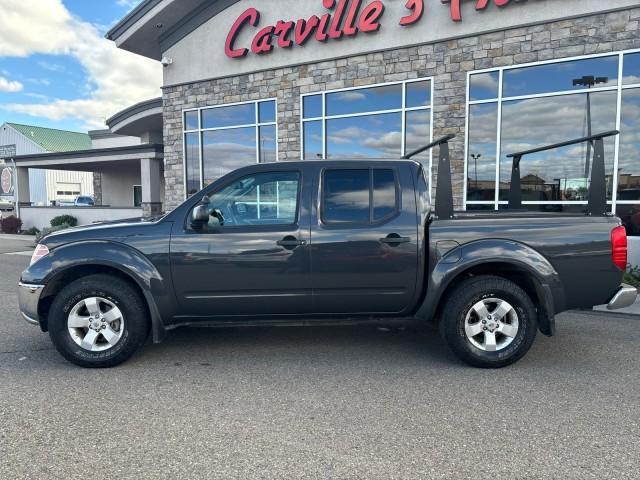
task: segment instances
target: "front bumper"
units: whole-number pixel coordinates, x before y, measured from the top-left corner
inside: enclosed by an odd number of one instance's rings
[[[38,311],[38,306],[44,286],[42,285],[25,284],[21,282],[19,285],[18,298],[19,296],[19,305],[21,313],[24,319],[30,324],[38,326],[40,325]]]
[[[637,288],[624,284],[623,284],[618,291],[611,300],[607,306],[607,310],[615,310],[629,307],[634,304],[638,296],[638,292]]]

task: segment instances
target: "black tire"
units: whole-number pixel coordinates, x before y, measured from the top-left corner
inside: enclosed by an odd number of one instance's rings
[[[440,331],[445,341],[456,356],[469,365],[481,368],[501,368],[512,364],[524,357],[531,347],[536,337],[538,326],[535,306],[525,291],[516,284],[501,277],[489,276],[478,276],[463,281],[449,294],[444,306],[440,323]],[[465,332],[466,319],[467,315],[478,302],[493,298],[503,300],[509,303],[517,315],[519,325],[516,334],[510,344],[496,351],[487,351],[478,346],[474,345]],[[509,339],[501,334],[497,333],[500,338]]]
[[[51,306],[48,319],[49,333],[52,341],[56,348],[65,359],[79,366],[87,368],[108,368],[116,366],[126,361],[138,350],[144,345],[149,333],[149,317],[146,305],[138,291],[123,279],[109,275],[98,274],[82,278],[70,284],[61,290],[55,298]],[[68,317],[75,305],[90,297],[98,297],[106,299],[114,304],[121,312],[124,319],[121,338],[111,347],[103,351],[95,352],[84,349],[74,341],[68,328]]]

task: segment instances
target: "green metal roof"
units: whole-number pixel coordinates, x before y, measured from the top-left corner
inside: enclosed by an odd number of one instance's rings
[[[7,124],[13,128],[48,152],[54,153],[91,149],[92,146],[89,134],[39,127],[12,123]]]

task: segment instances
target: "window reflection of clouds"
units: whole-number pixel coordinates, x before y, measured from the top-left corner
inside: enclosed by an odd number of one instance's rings
[[[584,89],[584,86],[573,86],[573,79],[580,78],[585,75],[592,75],[598,77],[606,77],[610,80],[606,83],[597,86],[602,87],[609,87],[616,86],[618,82],[618,74],[619,60],[618,56],[606,57],[571,61],[505,70],[503,92],[504,97],[512,97]]]
[[[502,117],[502,155],[500,168],[501,190],[507,190],[510,182],[512,163],[511,159],[505,158],[508,154],[587,135],[586,115],[587,94],[572,95],[504,102]],[[566,147],[525,157],[521,163],[521,175],[523,179],[523,190],[543,191],[545,194],[533,195],[532,201],[563,201],[584,200],[584,190],[589,186],[584,174],[587,151],[587,144]],[[617,92],[600,92],[591,94],[593,132],[613,130],[616,125]],[[611,138],[605,142],[606,156],[606,170],[612,179],[615,140]]]
[[[619,153],[618,176],[618,190],[619,200],[627,201],[640,199],[640,89],[631,89],[623,91],[622,107],[621,114],[621,131]]]
[[[255,104],[245,104],[243,105],[237,105],[226,107],[220,107],[209,109],[202,110],[202,128],[218,128],[252,124],[256,122],[255,115]]]
[[[352,170],[329,170],[325,172],[323,182],[323,221],[327,223],[338,222],[349,222],[368,223],[370,218],[370,173],[368,169]]]
[[[329,93],[326,95],[327,109],[327,115],[331,116],[399,109],[402,108],[402,84],[394,84],[375,87]]]
[[[350,158],[400,158],[402,149],[402,125],[400,113],[333,119],[327,121],[327,155],[329,159]]]
[[[470,99],[473,101],[494,99],[498,98],[499,88],[499,72],[493,72],[471,75],[470,80]]]
[[[302,96],[303,116],[302,125],[303,159],[324,158],[331,159],[386,158],[397,159],[407,152],[417,149],[431,140],[431,108],[432,82],[429,78],[403,82],[329,92]],[[431,157],[430,153],[424,153],[415,159],[429,161]],[[323,98],[326,102],[325,108],[326,116],[322,118]]]
[[[323,155],[322,136],[323,135],[322,128],[322,121],[314,121],[310,122],[305,122],[303,127],[304,159],[307,160],[314,160],[321,159]]]
[[[187,178],[187,193],[189,196],[197,193],[200,189],[200,178],[199,155],[199,142],[197,133],[188,133],[185,137],[186,174]]]
[[[496,150],[498,115],[498,107],[497,103],[470,106],[469,115],[469,144],[468,148],[469,158],[467,169],[467,183],[468,201],[495,201],[496,157]]]
[[[256,163],[256,154],[255,131],[254,127],[214,131],[208,131],[203,133],[203,152],[205,184],[209,184],[229,172],[241,167]]]
[[[200,181],[200,169],[202,163],[204,171],[204,184],[207,185],[229,172],[238,168],[258,162],[277,162],[277,145],[276,100],[263,100],[261,101],[213,107],[206,107],[184,112],[185,129],[196,129],[197,133],[185,133],[185,153],[187,194],[191,195],[201,188]]]

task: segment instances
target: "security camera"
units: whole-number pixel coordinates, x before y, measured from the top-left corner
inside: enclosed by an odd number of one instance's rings
[[[162,65],[165,67],[167,67],[173,64],[173,59],[169,57],[163,57],[161,61]]]

